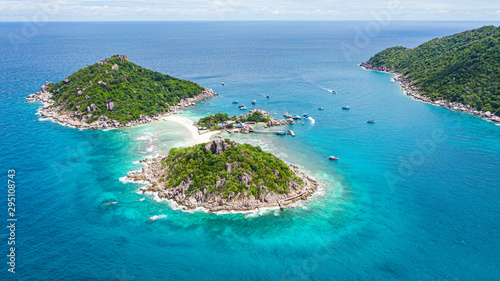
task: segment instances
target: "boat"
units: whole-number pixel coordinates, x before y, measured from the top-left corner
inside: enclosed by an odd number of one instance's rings
[[[348,106],[343,106],[342,109],[344,110],[348,110],[351,108]]]
[[[286,114],[282,115],[286,118],[292,118],[293,116],[288,113],[284,113]]]
[[[252,104],[256,104],[256,100],[254,100],[253,99]]]
[[[231,102],[234,104],[238,104],[238,101],[234,100],[236,101]]]
[[[329,156],[329,159],[332,160],[339,160],[339,158],[334,156]]]
[[[285,135],[287,134],[283,131],[279,131],[281,132],[276,132],[276,135]]]
[[[319,110],[324,110],[324,108],[322,107],[320,108],[317,109]]]
[[[338,93],[334,90],[332,90],[332,93],[334,94]]]
[[[300,116],[296,115],[291,117],[294,119],[302,119]]]
[[[367,120],[367,123],[375,123],[375,120]]]
[[[309,116],[306,112],[305,114],[303,114],[304,119],[305,118],[309,118]]]
[[[222,82],[221,85],[224,86],[224,82]]]
[[[266,93],[266,98],[270,98],[271,97],[267,94]]]
[[[244,106],[239,106],[239,109],[242,110],[246,110],[247,109],[246,106],[242,105]]]

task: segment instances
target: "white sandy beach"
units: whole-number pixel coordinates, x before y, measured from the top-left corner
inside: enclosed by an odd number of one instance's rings
[[[193,121],[185,117],[170,115],[171,116],[163,117],[163,120],[170,121],[183,125],[186,129],[190,131],[196,143],[197,144],[209,142],[211,137],[221,132],[217,131],[208,131],[204,133],[200,134],[198,130]]]

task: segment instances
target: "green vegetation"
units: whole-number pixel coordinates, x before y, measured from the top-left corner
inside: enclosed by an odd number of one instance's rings
[[[296,176],[284,162],[273,155],[263,151],[260,147],[256,147],[246,144],[238,144],[227,139],[219,142],[226,147],[219,155],[213,154],[212,150],[205,148],[207,143],[185,148],[172,148],[167,158],[162,161],[162,168],[168,171],[167,176],[162,180],[167,189],[179,186],[181,182],[190,180],[191,182],[186,194],[192,194],[198,191],[203,191],[226,198],[233,192],[236,198],[246,192],[247,196],[252,195],[259,199],[260,194],[271,191],[278,194],[286,193],[292,181],[302,186],[303,181]]]
[[[233,117],[229,117],[226,113],[217,113],[214,115],[210,115],[200,119],[197,123],[199,127],[204,127],[210,130],[215,130],[222,129],[225,127],[218,124],[227,123],[229,121],[233,121],[227,124],[226,128],[234,128],[234,123],[239,124],[247,121],[258,122],[266,122],[270,121],[270,118],[265,116],[259,111],[256,111],[249,114],[242,116],[238,116],[234,115]]]
[[[410,50],[403,47],[393,47],[378,53],[369,60],[370,64],[375,67],[385,66],[390,70],[408,75],[408,80],[419,89],[420,93],[428,96],[433,100],[443,98],[451,102],[459,102],[500,115],[500,27],[486,26],[481,28],[464,32],[438,39],[434,39]]]
[[[142,115],[155,116],[168,110],[170,105],[176,105],[181,99],[193,97],[201,93],[205,89],[193,82],[175,78],[161,73],[146,69],[128,61],[127,57],[115,55],[109,59],[86,67],[76,72],[64,80],[50,86],[48,90],[53,94],[54,106],[62,105],[64,110],[79,113],[78,116],[87,114],[87,107],[94,103],[98,109],[90,113],[94,116],[86,122],[90,123],[94,121],[100,116],[104,115],[111,119],[117,120],[124,123],[137,119]],[[114,104],[113,110],[107,110],[107,103],[111,99]]]

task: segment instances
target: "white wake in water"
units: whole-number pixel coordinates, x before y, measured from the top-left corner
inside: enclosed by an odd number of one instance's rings
[[[311,125],[313,125],[315,124],[315,119],[311,117],[308,117],[309,121],[310,119]]]

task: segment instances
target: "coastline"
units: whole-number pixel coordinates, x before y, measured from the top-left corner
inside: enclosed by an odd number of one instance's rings
[[[196,194],[192,196],[187,196],[178,193],[173,189],[166,189],[160,184],[162,164],[160,163],[169,155],[167,154],[151,159],[148,159],[140,161],[146,166],[142,169],[137,171],[132,171],[127,174],[127,182],[148,183],[148,185],[138,190],[139,194],[148,194],[152,195],[158,200],[165,200],[172,206],[185,212],[201,211],[208,213],[217,213],[221,214],[232,213],[244,213],[267,210],[278,210],[297,202],[300,200],[305,200],[312,195],[318,190],[318,183],[314,178],[300,171],[298,167],[292,164],[286,163],[293,173],[304,182],[304,187],[300,189],[291,187],[291,191],[287,194],[266,194],[265,200],[258,200],[252,196],[247,198],[240,198],[233,200],[224,199],[219,196],[215,196],[212,200],[201,200],[202,194]]]
[[[427,103],[438,106],[444,107],[454,111],[460,111],[464,112],[481,117],[485,118],[490,121],[500,123],[500,116],[497,116],[488,111],[486,112],[482,110],[479,111],[475,108],[469,105],[465,105],[457,102],[450,102],[442,98],[437,100],[433,101],[427,96],[421,95],[416,87],[412,86],[409,80],[400,73],[389,70],[385,66],[377,67],[372,66],[369,62],[365,62],[360,64],[361,67],[366,70],[383,72],[386,73],[390,73],[396,75],[392,80],[400,83],[402,89],[405,94],[411,96],[415,100]]]
[[[36,111],[42,118],[46,118],[56,123],[74,128],[83,129],[111,129],[123,127],[131,127],[137,125],[151,123],[176,113],[181,109],[191,106],[194,106],[196,102],[218,96],[212,89],[205,88],[201,93],[192,98],[183,99],[176,105],[172,105],[167,112],[153,117],[141,115],[138,119],[125,123],[110,119],[105,116],[100,116],[99,119],[89,124],[83,120],[91,118],[91,114],[86,115],[80,121],[77,117],[75,112],[64,111],[61,106],[55,107],[51,107],[55,102],[52,98],[52,93],[47,91],[50,82],[46,82],[46,84],[42,86],[40,91],[34,94],[29,95],[26,102],[33,102],[37,101],[42,103],[42,106]]]

